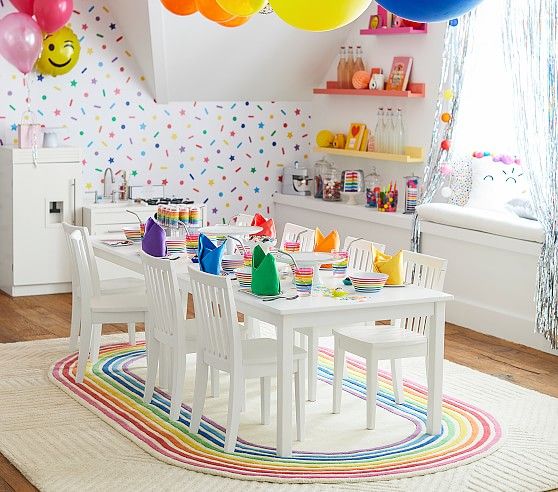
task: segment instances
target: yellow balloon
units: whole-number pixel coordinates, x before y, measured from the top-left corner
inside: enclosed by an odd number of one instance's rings
[[[371,4],[371,0],[268,0],[276,14],[285,22],[296,28],[309,31],[327,31],[337,29],[346,25],[358,18]]]
[[[264,8],[267,3],[267,0],[216,0],[220,7],[226,11],[239,17],[247,17],[251,16],[255,14]]]
[[[36,64],[36,70],[42,74],[55,76],[63,75],[72,70],[78,62],[80,54],[80,43],[76,35],[69,27],[66,26],[51,34],[46,35],[43,41],[43,46],[41,55]]]

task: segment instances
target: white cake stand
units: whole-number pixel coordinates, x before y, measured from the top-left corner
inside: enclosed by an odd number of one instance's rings
[[[224,225],[218,225],[203,227],[199,229],[200,232],[207,235],[231,236],[240,240],[242,237],[252,235],[260,232],[264,229],[259,226],[239,226],[222,224]],[[227,254],[234,254],[235,242],[228,237],[227,236],[226,245]]]

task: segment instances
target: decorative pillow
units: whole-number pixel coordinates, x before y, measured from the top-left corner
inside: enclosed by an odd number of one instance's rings
[[[526,188],[526,183],[521,166],[516,164],[507,164],[500,162],[495,162],[492,157],[488,156],[483,158],[474,159],[472,166],[473,172],[473,178],[471,192],[467,206],[474,208],[507,212],[506,203],[516,197],[520,197]]]
[[[452,174],[451,174],[449,186],[451,193],[447,203],[463,207],[468,204],[471,192],[473,180],[473,171],[471,161],[469,158],[462,158],[457,160],[450,165]]]
[[[532,220],[537,220],[532,207],[532,202],[525,198],[515,198],[506,203],[506,209],[512,212],[521,218]]]

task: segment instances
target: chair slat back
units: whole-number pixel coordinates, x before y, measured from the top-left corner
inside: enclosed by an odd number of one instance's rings
[[[213,363],[220,362],[222,366],[232,369],[233,364],[240,364],[242,358],[240,332],[231,281],[227,278],[200,272],[196,267],[190,266],[189,270],[190,280],[198,328],[198,353],[202,352],[206,358]]]
[[[74,226],[64,222],[62,225],[70,255],[70,262],[72,278],[72,290],[78,295],[80,295],[79,286],[79,281],[77,277],[77,265],[75,262],[75,256],[72,251],[72,244],[70,240],[70,235],[77,230],[81,235],[84,243],[88,261],[88,264],[91,270],[91,277],[94,295],[100,295],[100,279],[97,265],[88,229],[85,227]]]
[[[414,285],[438,291],[442,291],[444,286],[445,277],[447,269],[447,260],[440,258],[409,251],[403,251],[403,257],[405,276],[405,282]],[[428,317],[415,317],[402,320],[403,327],[412,331],[420,333],[424,333],[428,324]]]
[[[294,242],[297,238],[301,245],[301,252],[312,252],[314,248],[315,236],[315,230],[292,223],[286,223],[284,227],[283,233],[280,245],[280,248],[283,249],[286,242]]]
[[[373,251],[372,246],[381,252],[385,252],[385,245],[369,241],[364,239],[347,236],[344,242],[343,250],[348,251],[349,255],[348,270],[351,271],[373,271]]]
[[[180,343],[179,329],[181,320],[184,319],[184,309],[174,264],[172,260],[153,257],[142,251],[140,254],[143,266],[148,300],[148,310],[150,317],[150,328],[152,336],[163,343],[175,342]]]
[[[94,293],[94,288],[91,276],[91,268],[89,264],[89,257],[85,241],[84,241],[82,231],[76,230],[70,234],[69,239],[70,249],[73,256],[76,268],[76,278],[78,282],[81,301],[81,305],[82,311],[86,311],[90,310],[91,302],[91,298],[99,293]]]

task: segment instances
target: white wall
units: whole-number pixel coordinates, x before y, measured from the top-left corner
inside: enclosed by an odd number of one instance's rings
[[[387,78],[394,56],[410,56],[414,58],[411,81],[419,83],[426,83],[426,98],[422,99],[315,95],[313,99],[312,116],[314,134],[321,129],[328,129],[335,132],[347,133],[350,122],[365,122],[373,131],[376,124],[376,114],[379,106],[403,109],[406,133],[406,146],[424,147],[426,155],[429,149],[441,74],[443,43],[446,24],[430,24],[428,35],[376,36],[360,36],[357,29],[348,37],[347,44],[363,46],[366,68],[379,66],[383,68]],[[415,173],[421,176],[424,165],[384,162],[334,156],[328,157],[341,169],[363,169],[366,176],[375,165],[386,185],[391,180],[397,179],[399,188],[403,190],[403,177]],[[326,80],[335,80],[337,59],[331,65],[327,76],[322,79],[322,87]],[[360,22],[359,28],[365,27],[365,23]],[[314,155],[318,160],[322,155]]]

